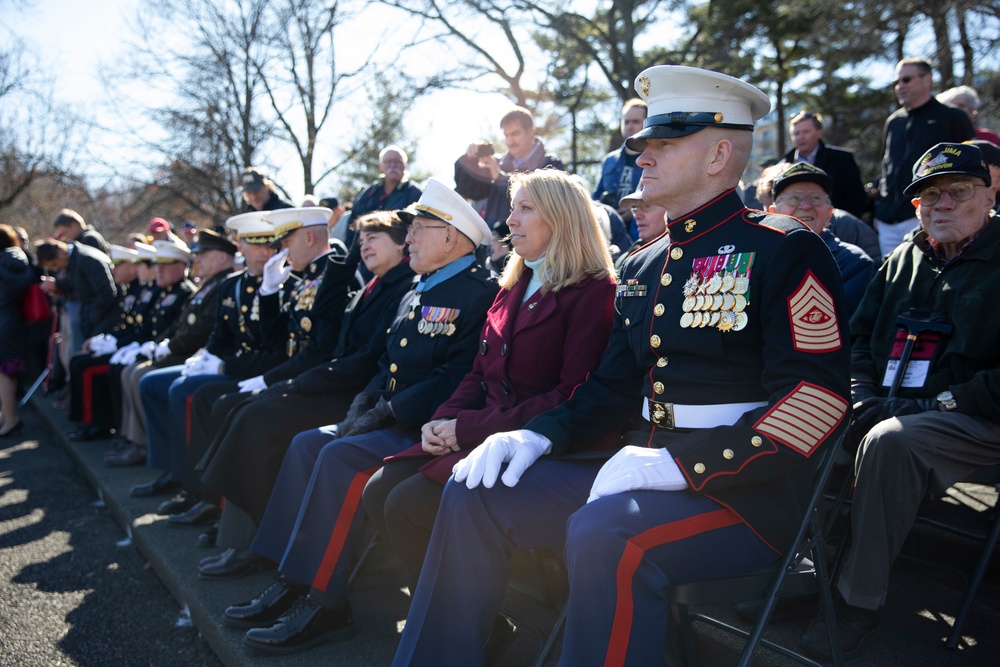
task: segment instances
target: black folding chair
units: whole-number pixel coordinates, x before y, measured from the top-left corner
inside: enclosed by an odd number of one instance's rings
[[[695,620],[747,639],[738,666],[748,667],[758,648],[762,645],[800,663],[817,667],[821,664],[797,652],[763,638],[764,631],[769,622],[779,596],[798,596],[818,592],[821,602],[820,611],[827,628],[832,655],[832,664],[839,667],[843,662],[831,590],[831,583],[825,550],[825,529],[822,512],[826,486],[843,438],[843,434],[825,445],[815,474],[808,506],[795,538],[779,564],[741,577],[673,585],[666,590],[667,597],[677,610],[677,643],[682,664],[698,665],[698,656],[691,626]],[[757,620],[749,632],[701,612],[692,612],[688,607],[704,605],[728,604],[760,599],[764,602]]]

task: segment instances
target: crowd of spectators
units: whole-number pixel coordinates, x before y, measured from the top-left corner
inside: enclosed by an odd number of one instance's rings
[[[886,120],[878,192],[867,192],[851,151],[824,143],[823,115],[803,110],[787,127],[794,147],[761,172],[751,191],[742,189],[755,123],[771,109],[768,97],[746,82],[694,67],[656,66],[643,71],[621,113],[622,144],[604,158],[592,189],[545,149],[528,109],[512,108],[499,121],[507,151],[477,140],[455,161],[454,188],[432,178],[421,186],[411,180],[406,151],[392,144],[379,153],[380,178],[357,194],[346,213],[337,199],[309,196],[293,207],[263,169],[248,165],[240,177],[246,208],[217,229],[156,217],[126,243],[110,245],[72,209],[58,211],[51,236],[29,248],[14,229],[0,225],[0,439],[21,432],[16,389],[36,353],[22,315],[23,296],[34,282],[51,299],[56,349],[47,371],[65,376],[74,441],[111,439],[108,466],[146,465],[154,478],[131,489],[132,496],[160,498],[157,510],[172,525],[201,527],[199,542],[220,550],[190,567],[204,580],[222,580],[276,567],[274,582],[251,600],[233,601],[223,616],[251,651],[285,655],[356,635],[347,582],[368,520],[402,559],[413,600],[394,665],[466,665],[496,659],[518,628],[500,612],[510,553],[520,548],[564,553],[569,582],[563,664],[659,664],[664,648],[662,587],[674,581],[735,576],[774,564],[795,532],[816,451],[840,441],[856,462],[851,548],[837,585],[838,629],[843,651],[853,653],[879,626],[890,570],[926,492],[1000,461],[1000,381],[997,310],[988,306],[1000,269],[1000,225],[997,215],[1000,137],[975,125],[980,100],[968,86],[933,97],[931,63],[911,57],[897,64],[895,88],[901,107]],[[831,655],[823,620],[817,620],[802,639],[802,648],[820,659]],[[917,353],[902,353],[907,334],[919,338]]]

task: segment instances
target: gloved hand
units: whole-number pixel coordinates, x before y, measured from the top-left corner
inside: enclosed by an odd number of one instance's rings
[[[220,374],[222,360],[218,357],[202,349],[185,362],[185,367],[180,373],[185,376],[202,375],[215,375]]]
[[[266,389],[267,385],[262,375],[260,375],[238,382],[239,388],[239,393],[248,393]]]
[[[852,405],[856,405],[866,399],[880,396],[879,395],[876,386],[870,383],[857,383],[851,385],[851,401]]]
[[[112,356],[109,362],[116,365],[129,365],[133,363],[138,354],[141,345],[137,342],[133,342],[117,350]]]
[[[524,472],[529,467],[543,455],[551,451],[551,441],[538,433],[525,429],[514,431],[497,433],[490,436],[466,457],[457,463],[453,469],[456,482],[464,482],[470,490],[481,483],[488,488],[492,488],[496,481],[502,463],[510,462],[501,479],[506,486],[511,487],[515,486]]]
[[[171,352],[170,347],[170,339],[166,339],[157,344],[153,352],[153,360],[158,361],[170,355]]]
[[[923,398],[913,399],[896,397],[892,398],[876,397],[870,397],[862,400],[853,406],[853,415],[851,425],[851,434],[857,436],[859,441],[866,434],[878,423],[890,418],[914,414],[937,409],[937,403],[935,398]]]
[[[391,426],[395,423],[395,417],[392,411],[390,403],[382,396],[375,405],[366,412],[357,418],[348,429],[338,428],[338,437],[343,437],[361,434]]]
[[[649,490],[676,491],[686,489],[688,485],[680,469],[667,449],[632,446],[625,446],[604,464],[594,481],[587,503],[602,497],[634,490]]]
[[[374,398],[363,391],[355,396],[349,409],[343,420],[338,425],[337,437],[341,437],[352,429],[359,418],[365,414],[372,406],[375,402]]]
[[[105,334],[100,334],[87,340],[84,347],[97,355],[104,355],[113,352],[117,349],[117,339],[113,336]]]
[[[265,264],[263,271],[261,285],[259,289],[259,294],[265,296],[276,293],[292,271],[292,267],[285,263],[288,253],[287,248],[273,255]]]
[[[138,351],[138,354],[144,356],[148,359],[152,360],[154,357],[154,353],[157,346],[157,343],[153,341],[147,341],[142,343]]]

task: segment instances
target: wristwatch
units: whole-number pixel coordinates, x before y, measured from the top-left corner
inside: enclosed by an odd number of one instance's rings
[[[936,399],[941,407],[942,411],[955,411],[957,408],[957,403],[951,391],[943,391],[937,395]]]

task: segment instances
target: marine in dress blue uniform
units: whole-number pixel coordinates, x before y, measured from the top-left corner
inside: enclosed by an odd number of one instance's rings
[[[530,421],[524,430],[493,435],[458,466],[445,492],[394,665],[479,665],[507,583],[507,555],[513,548],[564,549],[571,586],[561,665],[650,665],[662,662],[669,610],[659,591],[670,583],[738,575],[773,563],[794,536],[817,453],[840,429],[848,410],[848,357],[838,270],[821,239],[793,219],[746,210],[734,189],[750,154],[752,123],[767,113],[770,104],[762,92],[732,77],[693,68],[662,66],[643,71],[635,87],[650,109],[643,131],[629,139],[643,171],[643,199],[667,208],[669,232],[632,254],[622,269],[610,342],[599,366],[565,404]],[[621,441],[622,449],[606,462],[581,457],[605,437],[628,424],[637,417]],[[503,483],[493,485],[504,461]]]
[[[486,223],[461,196],[435,179],[430,179],[419,201],[399,215],[414,220],[407,238],[414,270],[423,275],[414,289],[403,298],[387,336],[386,351],[379,363],[380,370],[354,402],[359,409],[353,422],[350,416],[335,428],[325,427],[298,434],[289,447],[251,550],[280,564],[281,574],[314,590],[302,603],[310,611],[269,628],[250,630],[244,643],[266,652],[289,652],[310,646],[316,637],[333,637],[352,624],[346,600],[348,577],[361,541],[366,518],[360,504],[363,487],[385,458],[402,450],[420,438],[420,429],[472,368],[486,314],[497,293],[497,285],[472,252],[491,238]]]

